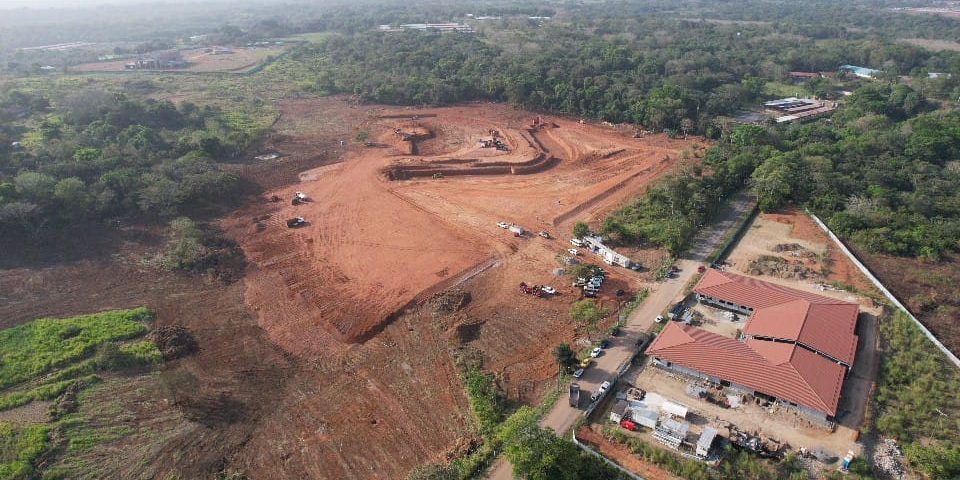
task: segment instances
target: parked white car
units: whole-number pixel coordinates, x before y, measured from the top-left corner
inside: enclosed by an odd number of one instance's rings
[[[571,248],[567,250],[569,251],[567,252],[574,256],[578,256],[579,254],[579,250],[575,248]]]
[[[502,221],[497,223],[497,226],[503,229],[508,229],[510,225],[507,223]]]
[[[602,351],[603,350],[599,347],[596,347],[591,351],[590,356],[591,358],[595,358],[599,356]]]
[[[556,289],[550,286],[542,286],[541,289],[542,292],[548,294],[552,295],[557,293]]]
[[[582,377],[584,373],[584,369],[583,368],[579,368],[581,369],[577,369],[573,374],[573,377],[578,379]]]
[[[577,247],[582,247],[585,245],[584,244],[580,239],[574,238],[575,239],[571,239],[570,242],[571,244]]]

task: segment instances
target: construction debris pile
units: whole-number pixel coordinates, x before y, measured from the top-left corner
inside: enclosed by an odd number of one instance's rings
[[[886,477],[898,480],[905,478],[905,470],[903,464],[903,453],[895,439],[887,438],[878,443],[873,454],[873,464],[876,469]]]
[[[810,268],[801,260],[797,260],[791,261],[778,256],[766,255],[763,255],[750,262],[747,268],[747,272],[751,275],[767,275],[785,279],[798,279],[802,280],[806,279],[819,277],[818,273]]]

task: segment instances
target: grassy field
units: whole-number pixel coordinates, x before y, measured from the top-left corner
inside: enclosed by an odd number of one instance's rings
[[[157,365],[162,362],[161,352],[151,340],[139,339],[149,331],[146,323],[153,317],[147,308],[111,311],[62,319],[38,319],[19,326],[0,331],[0,411],[20,407],[36,400],[56,400],[64,396],[71,396],[74,405],[79,393],[100,383],[103,376],[115,377],[113,383],[123,383],[126,377],[115,373]],[[35,461],[52,447],[53,438],[58,438],[57,446],[64,444],[64,457],[84,452],[96,445],[121,438],[131,432],[120,427],[96,429],[87,424],[85,416],[71,411],[77,407],[65,407],[55,402],[47,422],[15,424],[0,422],[0,479],[40,478],[42,472],[35,472]]]
[[[766,95],[778,97],[801,97],[809,95],[809,93],[803,85],[798,85],[779,82],[767,82],[764,87],[764,94]]]
[[[7,423],[0,422],[0,478],[7,479],[22,479],[31,478],[34,472],[33,462],[45,452],[49,445],[49,427],[42,425],[33,425],[20,428],[16,428]]]
[[[142,322],[151,318],[151,313],[145,307],[133,310],[113,311],[62,319],[40,319],[15,327],[0,331],[0,388],[5,388],[25,382],[47,373],[56,368],[63,368],[92,355],[97,348],[104,343],[134,338],[147,333],[147,327]]]
[[[904,314],[898,311],[881,319],[880,328],[884,342],[883,357],[873,404],[870,412],[877,432],[883,436],[895,438],[904,444],[906,456],[914,468],[923,471],[931,478],[957,478],[960,473],[960,458],[956,447],[960,442],[960,373]]]

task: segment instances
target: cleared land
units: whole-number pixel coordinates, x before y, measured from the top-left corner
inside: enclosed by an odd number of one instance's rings
[[[928,49],[934,51],[960,51],[960,43],[954,41],[917,38],[906,38],[901,40],[902,42]]]
[[[185,49],[180,52],[187,63],[186,67],[182,68],[162,70],[166,72],[226,72],[241,73],[249,70],[266,61],[268,57],[279,55],[286,51],[286,47],[238,47],[230,49],[230,53],[214,53],[202,48]],[[125,59],[116,61],[96,62],[78,65],[70,68],[71,72],[81,73],[104,72],[132,72],[155,71],[153,70],[126,70],[125,65],[131,60]]]
[[[498,384],[512,400],[533,401],[541,396],[557,371],[549,350],[559,342],[573,340],[577,331],[566,312],[579,294],[566,277],[554,277],[558,254],[570,247],[567,236],[574,221],[598,219],[676,165],[680,150],[695,142],[670,140],[659,136],[635,139],[614,130],[551,117],[543,130],[529,131],[533,115],[501,105],[480,105],[428,110],[388,110],[321,99],[283,103],[277,138],[266,147],[283,155],[277,162],[328,152],[345,152],[344,162],[304,171],[295,185],[266,192],[283,200],[250,205],[222,223],[240,241],[252,265],[245,280],[245,299],[272,341],[313,368],[235,457],[233,464],[255,476],[280,474],[340,478],[399,478],[415,464],[452,458],[469,445],[470,415],[448,348],[466,344],[485,353],[485,368],[495,373]],[[612,268],[600,302],[615,310],[615,290],[637,291],[645,275]],[[551,299],[519,294],[519,282],[554,285],[560,294]],[[355,128],[341,134],[345,147],[334,137],[317,137],[335,127],[327,119],[333,114],[349,117]],[[479,148],[478,139],[488,139],[495,128],[510,148],[508,152]],[[499,221],[517,224],[535,232],[518,238],[495,225]],[[373,148],[351,141],[357,131],[369,132]],[[308,226],[288,229],[285,218],[305,216]],[[312,199],[304,205],[290,205],[295,190],[304,192]],[[411,143],[395,133],[394,128],[419,137]],[[509,168],[535,167],[528,174],[512,174]],[[410,173],[424,176],[403,180],[389,180]],[[539,230],[548,231],[554,239],[535,237]]]
[[[244,247],[250,262],[243,281],[233,283],[157,270],[142,262],[162,249],[165,239],[159,230],[126,228],[103,235],[79,232],[59,240],[56,259],[45,246],[4,248],[18,254],[0,257],[0,326],[14,326],[35,318],[69,316],[100,310],[148,305],[156,314],[155,326],[184,325],[194,334],[201,348],[196,354],[167,363],[162,373],[137,378],[134,387],[108,379],[86,391],[79,413],[105,442],[77,456],[81,464],[60,465],[81,472],[97,467],[98,478],[168,477],[205,478],[220,472],[244,471],[252,478],[402,478],[415,464],[446,460],[471,451],[471,414],[450,350],[465,344],[484,352],[486,367],[511,400],[536,401],[555,381],[556,366],[549,351],[558,343],[577,337],[567,311],[578,294],[567,277],[555,277],[556,255],[570,247],[567,236],[574,220],[597,220],[678,163],[679,151],[695,142],[653,137],[634,139],[616,130],[556,119],[546,132],[526,133],[533,115],[501,105],[474,105],[452,109],[388,111],[378,107],[353,105],[337,97],[284,102],[273,135],[259,153],[279,152],[278,158],[235,165],[238,174],[284,202],[258,201],[222,222]],[[522,166],[543,152],[558,160],[534,174],[456,175],[455,168],[487,168],[497,161]],[[653,274],[611,268],[600,301],[615,310],[615,290],[637,291]],[[450,173],[439,179],[388,180],[385,167],[435,164]],[[393,137],[396,126],[422,129],[433,137],[416,142],[417,155],[400,154],[413,146]],[[515,237],[495,225],[500,220],[551,233],[555,238]],[[561,294],[543,299],[517,292],[519,282],[554,285]],[[500,129],[511,152],[477,148],[477,137],[489,138],[489,128]],[[288,204],[295,190],[307,192],[315,201],[296,208]],[[370,132],[371,140],[388,146],[367,148],[353,141],[358,131]],[[304,214],[311,226],[287,230],[284,218]],[[147,425],[149,432],[114,440],[108,433],[128,428],[140,433]],[[337,302],[334,316],[317,314],[330,306],[317,301]],[[307,282],[309,293],[298,293],[298,280]],[[469,164],[437,162],[477,158]],[[259,233],[254,217],[267,226]],[[139,458],[133,464],[112,459]],[[39,400],[22,408],[44,406]]]
[[[520,258],[531,255],[546,266],[559,264],[552,257],[568,248],[564,238],[549,241],[531,236],[544,229],[555,237],[565,237],[575,219],[595,219],[673,167],[686,143],[655,136],[640,141],[597,127],[555,118],[543,129],[529,128],[532,116],[503,106],[476,106],[372,115],[367,127],[378,147],[357,150],[343,163],[303,172],[300,183],[274,192],[283,202],[253,206],[226,222],[258,269],[248,280],[248,302],[255,305],[269,301],[277,308],[260,312],[261,322],[274,340],[298,353],[319,353],[330,347],[329,341],[349,343],[368,339],[405,308],[523,250]],[[490,138],[490,130],[497,130],[511,149],[504,153],[477,145],[480,138]],[[518,238],[496,225],[501,220],[534,232]],[[287,229],[284,219],[303,216],[309,224],[299,229]],[[288,204],[295,191],[303,191],[311,201],[298,207]],[[393,129],[424,139],[405,141]],[[515,291],[517,283],[502,285],[505,291]]]

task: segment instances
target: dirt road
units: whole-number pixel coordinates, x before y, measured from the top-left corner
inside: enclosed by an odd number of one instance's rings
[[[683,295],[683,289],[697,273],[697,269],[724,238],[727,231],[737,225],[737,220],[747,213],[754,206],[748,195],[742,194],[732,200],[731,207],[718,222],[701,231],[691,243],[691,248],[676,264],[681,269],[677,277],[652,286],[649,297],[630,314],[620,336],[611,338],[611,346],[603,352],[577,382],[586,396],[595,392],[603,381],[612,380],[621,366],[628,362],[636,350],[636,341],[653,326],[655,318]],[[568,431],[582,414],[582,410],[571,406],[562,398],[541,421],[542,427],[551,429],[561,435]],[[512,466],[502,457],[492,467],[488,478],[495,480],[508,480],[512,478]]]

